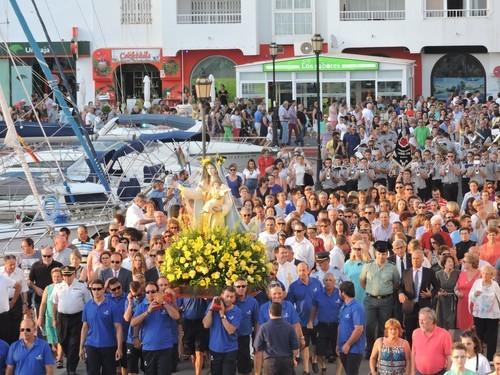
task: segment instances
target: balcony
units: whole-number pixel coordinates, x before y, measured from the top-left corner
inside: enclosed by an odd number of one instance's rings
[[[340,21],[375,21],[398,20],[405,20],[405,10],[378,10],[376,11],[340,11]]]
[[[241,0],[193,0],[189,1],[183,0],[177,0],[177,24],[237,24],[241,23]]]
[[[489,9],[424,9],[424,18],[448,18],[469,17],[487,17],[489,14]]]

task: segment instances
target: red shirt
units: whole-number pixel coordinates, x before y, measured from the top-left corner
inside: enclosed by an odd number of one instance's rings
[[[423,234],[421,238],[421,244],[424,249],[432,249],[432,247],[430,241],[431,238],[434,233],[432,231],[428,231],[424,233]],[[450,247],[454,247],[453,246],[449,233],[446,232],[442,230],[441,229],[439,233],[443,238],[445,243],[444,244]]]
[[[436,325],[431,333],[426,333],[420,328],[414,330],[412,336],[412,352],[414,357],[416,369],[423,374],[435,374],[446,368],[448,358],[451,354],[452,344],[452,340],[448,331],[437,326]]]
[[[262,156],[261,155],[258,159],[258,166],[261,178],[262,177],[267,176],[265,171],[266,169],[274,164],[274,158],[271,156],[266,156],[268,157]]]

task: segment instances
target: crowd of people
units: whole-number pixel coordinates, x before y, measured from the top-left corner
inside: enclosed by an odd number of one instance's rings
[[[499,271],[500,267],[500,171],[498,160],[499,103],[490,98],[483,102],[475,94],[464,94],[442,102],[429,98],[395,100],[386,104],[371,99],[351,109],[333,99],[324,114],[326,129],[321,135],[323,159],[319,181],[315,181],[313,164],[302,149],[309,122],[314,125],[316,107],[312,117],[293,101],[282,103],[274,120],[261,107],[245,101],[220,105],[220,110],[233,116],[244,111],[250,133],[272,135],[274,123],[280,149],[276,156],[267,148],[257,160],[250,159],[244,169],[235,164],[225,166],[227,189],[248,233],[263,244],[272,269],[266,290],[255,290],[241,277],[214,298],[179,297],[161,272],[165,250],[190,224],[190,212],[180,188],[190,183],[187,171],[179,173],[172,184],[156,180],[149,194],[138,194],[124,215],[117,214],[106,235],[91,238],[85,225],[78,228],[75,240],[65,227],[53,238],[53,245],[36,249],[30,237],[23,240],[20,255],[6,254],[0,277],[0,360],[5,359],[6,373],[49,373],[65,364],[68,374],[75,374],[80,359],[86,362],[88,374],[114,374],[118,368],[122,374],[168,374],[176,371],[179,359],[189,355],[196,375],[209,365],[212,374],[291,374],[299,361],[305,374],[333,372],[333,366],[349,375],[357,375],[363,358],[369,359],[370,374],[432,375],[437,374],[500,374],[500,354],[496,352],[500,311]],[[397,142],[405,136],[412,149],[409,165],[398,164],[390,157]],[[239,138],[232,119],[231,132],[220,129],[227,138]],[[219,102],[208,116],[217,117]]]

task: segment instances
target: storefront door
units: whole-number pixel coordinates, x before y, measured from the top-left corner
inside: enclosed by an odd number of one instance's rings
[[[312,108],[313,104],[317,99],[317,94],[316,83],[304,82],[297,82],[296,85],[296,95],[298,104],[303,104],[304,108],[308,109]]]
[[[375,101],[375,80],[367,80],[363,81],[350,81],[350,106],[354,106],[358,103],[366,101],[367,97],[371,97]]]
[[[292,87],[292,83],[291,81],[289,82],[276,82],[276,86],[278,102],[277,104],[278,106],[282,104],[285,100],[291,101],[293,97]],[[274,99],[273,82],[268,82],[269,101],[271,104]]]

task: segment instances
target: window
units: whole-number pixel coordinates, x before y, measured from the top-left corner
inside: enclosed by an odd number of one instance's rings
[[[400,81],[379,81],[377,84],[377,95],[386,98],[400,98],[402,95],[402,82]]]
[[[313,9],[311,0],[274,0],[275,9],[274,10],[274,33],[277,35],[305,35],[312,34],[313,26]]]
[[[340,0],[340,19],[343,21],[356,21],[379,20],[405,20],[405,4],[404,0]]]
[[[177,0],[177,24],[218,24],[241,23],[241,0]]]
[[[326,99],[336,99],[339,103],[346,102],[346,82],[322,82],[323,98]]]
[[[248,98],[261,98],[265,97],[265,83],[242,83],[242,93],[243,97]]]
[[[151,0],[121,0],[121,24],[152,24],[151,4]]]

